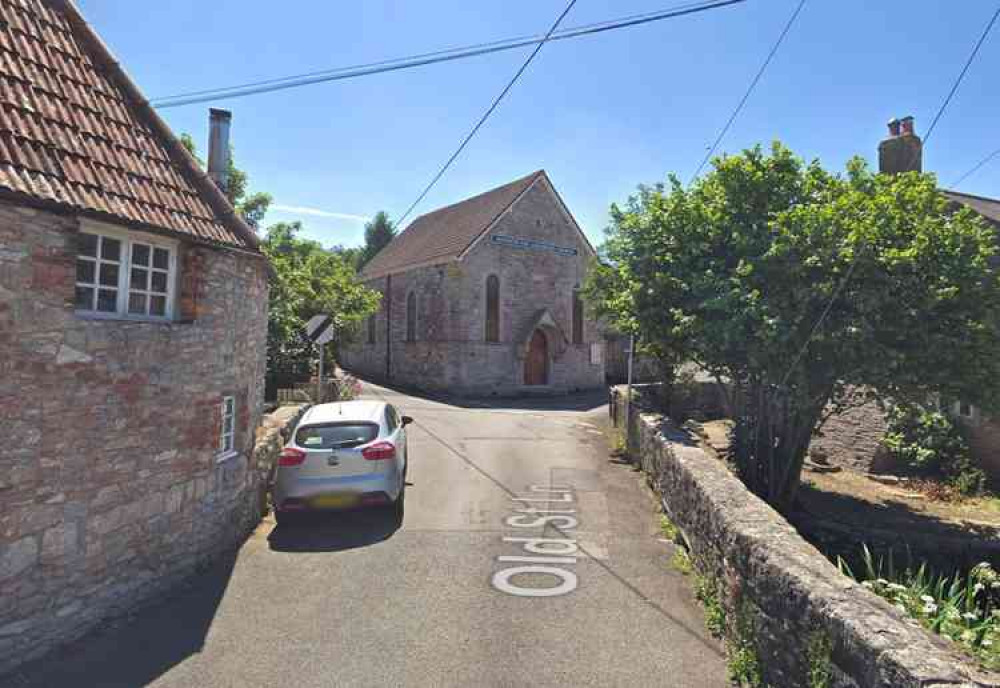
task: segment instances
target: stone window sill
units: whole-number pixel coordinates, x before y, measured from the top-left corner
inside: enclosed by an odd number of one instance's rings
[[[216,464],[220,464],[226,462],[235,457],[241,455],[240,451],[232,450],[227,452],[216,454],[215,459]]]

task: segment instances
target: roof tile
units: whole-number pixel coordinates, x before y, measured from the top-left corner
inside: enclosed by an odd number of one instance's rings
[[[0,30],[0,188],[48,201],[56,201],[81,210],[110,214],[125,222],[148,225],[218,243],[248,248],[248,241],[200,192],[192,171],[172,158],[166,141],[159,138],[144,112],[134,107],[117,77],[96,65],[105,64],[103,56],[90,55],[86,37],[78,36],[62,5],[43,0],[0,0],[0,15],[8,21]]]

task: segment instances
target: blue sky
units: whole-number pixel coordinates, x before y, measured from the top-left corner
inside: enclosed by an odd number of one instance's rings
[[[625,199],[639,183],[656,183],[675,171],[686,181],[731,112],[798,0],[750,0],[741,5],[546,46],[486,125],[416,211],[415,216],[544,167],[581,225],[595,243],[601,241],[610,203]],[[237,162],[250,174],[251,189],[271,191],[277,205],[294,210],[272,211],[265,222],[302,219],[310,236],[328,245],[361,243],[363,218],[384,209],[397,218],[411,203],[526,57],[529,48],[440,65],[160,111],[176,132],[189,131],[205,150],[208,105],[231,109]],[[148,97],[379,60],[464,44],[545,31],[565,5],[564,0],[311,2],[248,0],[174,0],[168,3],[79,0],[83,11]],[[912,114],[922,135],[996,5],[996,0],[900,0],[810,0],[720,150],[731,151],[779,138],[802,156],[839,170],[856,153],[873,161],[888,118]],[[923,165],[947,186],[1000,144],[1000,90],[996,85],[1000,55],[1000,27],[995,28],[925,150]],[[670,7],[680,0],[580,0],[562,25],[571,26]],[[1000,159],[961,184],[964,191],[1000,197]]]

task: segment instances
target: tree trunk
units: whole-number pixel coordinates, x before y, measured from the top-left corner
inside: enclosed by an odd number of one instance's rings
[[[809,406],[797,407],[785,398],[774,393],[763,385],[758,384],[749,386],[746,392],[742,412],[737,419],[734,436],[733,453],[738,473],[749,489],[766,501],[780,512],[787,512],[792,505],[800,482],[802,468],[813,430],[819,421],[821,409]]]

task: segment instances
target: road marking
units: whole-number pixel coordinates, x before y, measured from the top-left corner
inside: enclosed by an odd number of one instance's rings
[[[498,555],[497,562],[501,564],[527,564],[518,566],[507,566],[494,573],[491,582],[496,590],[510,595],[522,597],[550,597],[568,594],[577,588],[579,581],[575,573],[562,567],[575,565],[578,561],[576,555],[580,548],[575,539],[568,537],[545,537],[503,536],[502,542],[519,544],[525,553],[536,556],[514,555]],[[570,485],[532,485],[527,488],[530,495],[510,495],[511,502],[520,502],[512,515],[507,516],[503,521],[508,527],[520,529],[554,527],[561,533],[578,528],[579,520],[573,514],[577,513],[574,491]],[[522,576],[531,576],[530,581],[536,585],[523,584]],[[544,505],[527,505],[538,501]],[[548,508],[553,503],[557,508]]]

